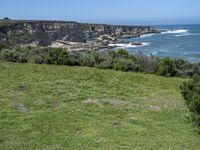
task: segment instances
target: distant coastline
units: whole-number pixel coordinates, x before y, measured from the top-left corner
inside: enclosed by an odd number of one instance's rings
[[[156,29],[150,26],[140,26],[118,25],[97,24],[81,23],[71,21],[60,21],[26,20],[11,20],[7,19],[0,21],[0,35],[1,33],[0,41],[8,44],[9,45],[13,45],[18,44],[22,45],[39,46],[61,47],[73,50],[92,50],[104,48],[111,48],[108,44],[115,44],[119,43],[119,39],[128,38],[134,38],[139,37],[144,34],[155,33],[159,33]]]

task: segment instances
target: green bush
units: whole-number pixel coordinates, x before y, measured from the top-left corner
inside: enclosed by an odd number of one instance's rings
[[[0,50],[9,48],[9,46],[8,45],[4,43],[0,43]]]
[[[66,64],[64,65],[75,66],[80,66],[81,65],[80,58],[80,53],[76,52],[68,52],[68,57],[66,61]]]
[[[69,55],[67,51],[61,50],[58,56],[58,61],[57,59],[58,63],[58,64],[63,65],[68,65],[69,64],[68,59],[69,59]]]
[[[155,58],[142,55],[143,54],[139,54],[135,56],[135,59],[134,57],[132,58],[136,64],[137,66],[137,67],[136,71],[140,72],[149,73],[155,73],[156,71],[156,66],[158,62],[157,61]]]
[[[60,64],[59,59],[60,53],[61,55],[62,49],[60,48],[51,48],[48,52],[45,58],[46,63],[49,64]]]
[[[165,58],[161,60],[159,64],[158,62],[157,74],[159,75],[166,76],[171,76],[169,77],[173,76],[176,76],[177,72],[176,68],[177,70],[177,68],[174,62],[174,59],[166,58]]]
[[[45,64],[46,62],[45,63],[45,58],[47,54],[48,50],[47,48],[27,48],[29,49],[28,62],[32,63],[41,64]]]
[[[95,67],[101,69],[113,69],[113,63],[114,63],[112,59],[106,59],[105,61],[101,62],[101,63],[96,65]]]
[[[82,66],[94,67],[96,62],[96,59],[98,59],[97,55],[95,60],[95,53],[83,53],[80,57],[80,61]]]
[[[45,62],[48,64],[54,64],[63,65],[78,66],[81,64],[80,61],[80,57],[79,53],[72,52],[68,52],[65,50],[61,48],[51,48],[47,53],[45,57]]]
[[[127,50],[123,49],[119,49],[117,52],[118,56],[121,58],[128,58],[129,56],[129,52]]]
[[[111,58],[116,59],[114,58],[119,58],[119,54],[115,51],[112,50],[108,50],[107,53]]]
[[[192,118],[196,123],[199,127],[200,125],[200,76],[195,76],[192,80],[184,83],[181,87],[181,92],[189,108],[192,113]]]
[[[0,57],[0,59],[12,62],[25,63],[29,62],[28,61],[27,54],[28,56],[28,51],[25,50],[27,49],[19,48],[21,47],[14,49],[5,49],[1,50]]]
[[[70,52],[65,49],[61,48],[53,48],[25,47],[21,47],[19,46],[11,49],[7,48],[3,48],[0,52],[0,59],[2,60],[22,63],[31,62],[29,63],[46,64],[68,65],[71,66],[86,66],[99,68],[106,69],[113,69],[121,71],[131,71],[147,73],[155,74],[164,76],[175,77],[173,76],[182,77],[191,77],[195,75],[200,75],[200,63],[190,63],[186,61],[179,59],[175,59],[165,58],[163,59],[159,58],[155,58],[152,56],[145,56],[141,54],[132,55],[128,53],[128,51],[121,49],[117,51],[110,50],[106,51],[101,51],[79,52]]]
[[[114,62],[113,69],[119,71],[134,71],[136,67],[133,61],[129,59],[119,58],[121,59],[118,59]]]

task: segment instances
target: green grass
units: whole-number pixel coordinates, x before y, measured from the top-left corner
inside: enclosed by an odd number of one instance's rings
[[[186,79],[172,78],[168,78],[151,75],[118,72],[109,70],[100,70],[92,68],[46,65],[24,64],[20,64],[0,62],[0,149],[18,149],[55,150],[59,149],[80,150],[93,150],[97,149],[110,150],[124,150],[128,149],[145,150],[155,150],[160,149],[165,150],[199,150],[200,136],[195,132],[195,128],[187,121],[188,111],[180,94],[179,85]],[[117,104],[112,103],[120,102],[122,102]]]

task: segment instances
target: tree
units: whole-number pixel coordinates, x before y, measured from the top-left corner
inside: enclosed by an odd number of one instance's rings
[[[6,17],[4,18],[2,19],[4,20],[12,20],[10,18]]]

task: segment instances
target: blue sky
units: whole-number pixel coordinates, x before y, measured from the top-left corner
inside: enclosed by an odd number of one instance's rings
[[[0,0],[0,18],[8,17],[14,19],[26,19],[49,20],[67,20],[83,22],[103,23],[118,24],[189,24],[200,23],[200,0]]]

